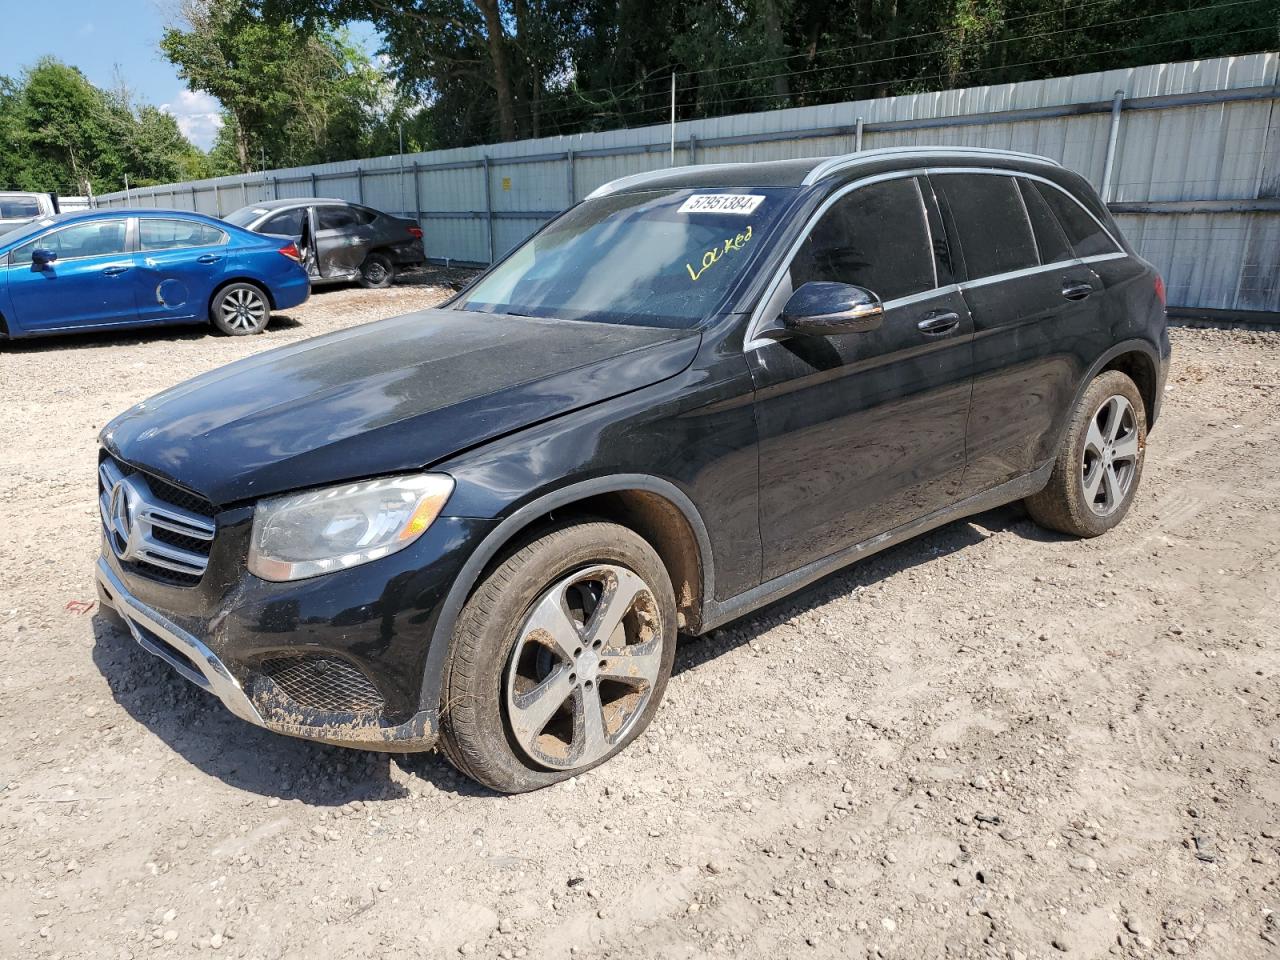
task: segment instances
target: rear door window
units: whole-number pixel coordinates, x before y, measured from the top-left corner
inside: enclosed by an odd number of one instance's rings
[[[900,178],[857,188],[835,202],[809,232],[790,265],[793,289],[811,281],[831,281],[862,286],[886,301],[933,289],[937,284],[933,252],[922,194],[915,178]]]
[[[344,206],[322,206],[317,209],[317,230],[337,230],[346,229],[356,225],[358,221],[352,209]]]
[[[303,231],[303,222],[308,208],[300,207],[282,212],[265,221],[255,232],[266,234],[277,234],[289,236],[300,236]]]
[[[1044,183],[1035,183],[1036,187],[1059,221],[1077,256],[1084,257],[1120,252],[1117,246],[1100,223],[1076,201],[1062,190]]]
[[[139,221],[139,248],[144,251],[153,251],[219,245],[227,241],[227,234],[213,226],[195,221],[172,219],[156,219],[141,217]]]
[[[930,175],[935,187],[945,199],[961,246],[969,281],[1037,266],[1039,261],[1030,223],[1013,177],[995,174],[956,174],[943,173]]]
[[[1055,216],[1033,182],[1019,177],[1018,184],[1032,227],[1041,262],[1046,264],[1074,260],[1073,250]]]

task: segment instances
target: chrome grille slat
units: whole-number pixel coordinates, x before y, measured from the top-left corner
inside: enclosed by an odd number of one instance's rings
[[[100,495],[99,504],[104,533],[120,561],[199,580],[208,566],[208,551],[216,534],[216,522],[211,518],[165,501],[144,473],[135,471],[126,473],[120,464],[110,457],[104,457],[99,466]],[[157,529],[207,546],[202,552],[171,543],[156,535]],[[196,498],[161,481],[156,482],[162,490],[172,490],[196,502]]]

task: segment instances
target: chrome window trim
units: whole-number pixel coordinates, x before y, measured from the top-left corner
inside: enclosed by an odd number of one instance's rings
[[[1020,177],[1049,185],[1067,197],[1089,216],[1100,227],[1116,248],[1116,252],[1123,252],[1123,247],[1105,224],[1077,199],[1072,193],[1053,181],[1035,174],[1022,171],[974,167],[949,167],[932,169],[928,171],[931,176],[952,173],[968,173]],[[1070,237],[1066,237],[1070,246]]]
[[[131,246],[129,237],[130,221],[137,218],[129,216],[107,218],[100,221],[93,220],[70,224],[57,228],[30,240],[25,241],[9,251],[5,258],[7,266],[28,266],[31,261],[18,261],[14,259],[17,250],[37,241],[86,224],[102,224],[120,222],[125,225],[125,248]],[[117,253],[98,254],[70,257],[58,257],[54,262],[59,264],[99,258],[117,258],[131,256],[135,251],[126,249]]]
[[[975,280],[962,282],[959,287],[963,290],[985,286],[995,283],[1034,275],[1044,272],[1080,265],[1081,261],[1074,258],[1070,260],[1055,261],[1047,264],[1041,264],[1031,267],[985,276]]]
[[[1117,249],[1111,253],[1059,261],[1017,271],[955,283],[885,302],[884,309],[888,310],[952,292],[1053,269],[1129,257],[1108,228],[1069,191],[1048,179],[1025,171],[975,167],[922,167],[870,176],[853,181],[839,188],[810,216],[797,240],[793,243],[752,312],[743,346],[744,354],[776,341],[756,336],[763,322],[763,314],[800,247],[807,238],[818,220],[839,199],[855,189],[882,181],[906,177],[931,176],[949,173],[982,174],[1019,177],[1047,184],[1067,196],[1099,225]],[[934,261],[935,279],[937,267],[935,256]]]

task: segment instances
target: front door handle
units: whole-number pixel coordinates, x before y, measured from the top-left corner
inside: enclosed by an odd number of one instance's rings
[[[1089,297],[1094,291],[1093,286],[1087,282],[1079,282],[1065,281],[1062,290],[1062,296],[1067,299],[1073,301],[1081,301]]]
[[[197,262],[203,264],[210,264],[218,262],[224,258],[220,255],[205,254],[197,258]]]
[[[925,334],[936,335],[948,332],[955,328],[960,322],[960,315],[954,311],[936,311],[929,314],[917,323],[917,328]]]
[[[116,276],[124,273],[130,268],[127,266],[113,266],[105,268],[102,272],[104,276]]]

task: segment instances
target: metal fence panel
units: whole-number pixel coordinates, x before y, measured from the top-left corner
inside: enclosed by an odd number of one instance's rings
[[[1091,74],[679,122],[675,126],[675,164],[755,161],[847,153],[862,148],[915,144],[1002,147],[1050,156],[1104,188],[1112,129],[1116,132],[1108,194],[1127,236],[1166,276],[1171,304],[1204,309],[1280,312],[1280,110],[1276,109],[1279,54],[1266,53],[1105,71]],[[102,195],[100,205],[192,209],[215,215],[278,197],[339,197],[419,219],[433,258],[485,263],[517,244],[553,215],[613,178],[669,166],[671,127],[657,126],[340,162]],[[1117,91],[1121,96],[1118,122],[1111,113]]]

